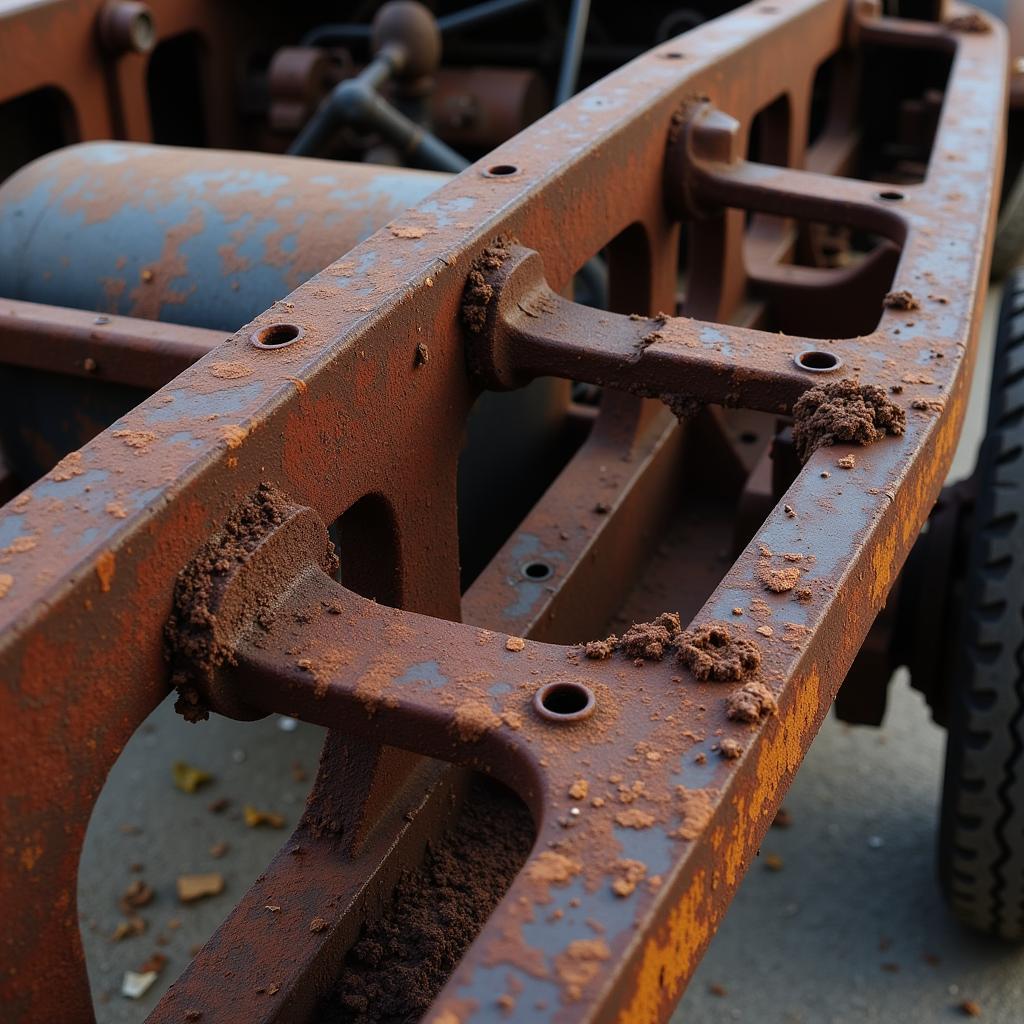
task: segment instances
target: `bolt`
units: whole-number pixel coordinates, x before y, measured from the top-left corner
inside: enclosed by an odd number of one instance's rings
[[[153,49],[156,39],[154,20],[148,5],[136,0],[109,0],[101,9],[98,16],[97,27],[100,44],[111,55],[118,56],[129,53],[145,54]]]

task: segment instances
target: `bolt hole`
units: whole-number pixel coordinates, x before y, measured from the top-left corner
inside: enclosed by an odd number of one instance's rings
[[[150,13],[144,11],[138,13],[132,21],[129,31],[130,41],[133,49],[139,53],[147,53],[153,48],[156,36],[154,22]]]
[[[896,191],[884,191],[879,193],[878,194],[878,198],[882,200],[895,202],[903,200],[905,197],[903,193]]]
[[[685,59],[685,55],[682,52],[676,51],[663,52],[661,56],[666,59],[673,60],[680,60]]]
[[[535,708],[541,716],[553,721],[577,721],[587,717],[593,712],[596,703],[594,695],[591,690],[582,684],[569,682],[548,683],[536,693],[534,699]]]
[[[828,372],[837,369],[841,364],[841,359],[833,353],[813,350],[806,350],[795,357],[796,364],[802,369],[813,372]]]
[[[525,564],[522,570],[524,575],[532,580],[542,580],[547,579],[552,576],[554,571],[552,566],[545,562],[539,561],[535,561]]]
[[[505,164],[494,165],[487,169],[485,175],[491,177],[504,177],[514,175],[518,173],[519,169],[516,165]]]
[[[739,440],[745,444],[753,444],[757,442],[758,438],[758,434],[748,431],[739,434]]]
[[[297,325],[286,323],[278,323],[264,326],[253,332],[250,338],[253,345],[259,348],[278,348],[290,345],[304,336],[303,330]]]

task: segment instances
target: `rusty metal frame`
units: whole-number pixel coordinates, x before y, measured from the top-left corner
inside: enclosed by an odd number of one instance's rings
[[[679,997],[935,500],[955,449],[974,357],[1002,157],[1001,119],[1006,106],[1005,35],[890,20],[841,0],[758,1],[627,64],[470,168],[387,230],[379,232],[196,363],[2,509],[0,516],[0,750],[4,972],[0,1000],[13,1020],[92,1020],[72,885],[89,813],[119,749],[169,690],[163,642],[179,573],[266,481],[286,496],[287,508],[253,552],[251,582],[232,574],[224,592],[244,595],[254,585],[278,606],[274,622],[256,633],[243,615],[220,639],[236,662],[206,677],[200,701],[242,717],[282,710],[333,728],[311,804],[295,836],[153,1012],[151,1020],[301,1020],[351,936],[355,912],[387,849],[424,841],[417,811],[452,784],[444,769],[377,743],[498,774],[527,800],[538,822],[535,852],[427,1016],[437,1024],[488,1020],[663,1021]],[[500,573],[516,555],[514,538],[460,602],[455,497],[456,454],[480,381],[466,372],[500,355],[512,375],[555,372],[650,394],[746,404],[784,413],[818,378],[791,365],[805,341],[721,324],[743,286],[741,246],[745,211],[868,226],[900,247],[893,286],[919,298],[913,315],[886,308],[872,334],[834,342],[848,369],[891,389],[908,412],[907,433],[866,448],[816,451],[692,623],[722,622],[761,648],[760,679],[772,688],[779,712],[751,727],[726,718],[726,700],[740,682],[697,682],[678,664],[585,660],[577,649],[541,643],[594,585],[604,522],[642,514],[653,531],[677,427],[658,405],[624,393],[609,400],[590,439],[524,524],[542,547],[560,552],[557,578],[526,601],[511,602]],[[864,42],[944,51],[953,65],[926,181],[899,189],[792,168],[816,165],[805,146],[812,75],[833,52]],[[325,525],[370,495],[391,527],[392,563],[371,567],[396,610],[357,597],[325,576]],[[707,323],[667,318],[661,338],[634,358],[640,330],[626,315],[586,313],[558,298],[583,262],[609,247],[614,309],[639,313],[673,308],[681,216],[703,261],[693,266],[687,312]],[[517,286],[540,302],[470,335],[460,323],[465,287],[476,260],[501,235],[522,247],[497,295]],[[754,166],[738,158],[754,115],[784,94],[791,107],[784,167]],[[757,576],[774,551],[813,554],[809,600],[764,592]],[[612,474],[606,518],[580,530],[579,481],[612,449],[634,459]],[[557,723],[534,713],[537,690],[550,682],[591,689],[598,709],[586,720]],[[611,890],[623,859],[644,862],[648,877],[624,899]],[[285,324],[301,329],[294,344],[257,349],[250,337]],[[257,916],[269,889],[289,894],[291,914]],[[493,1000],[505,990],[522,993],[509,1016]],[[229,382],[210,371],[223,360],[242,368]],[[568,787],[587,778],[591,799],[574,802]],[[717,756],[725,738],[739,743],[737,759]],[[338,811],[338,828],[322,828],[324,806]],[[844,454],[856,454],[853,470],[834,468]]]

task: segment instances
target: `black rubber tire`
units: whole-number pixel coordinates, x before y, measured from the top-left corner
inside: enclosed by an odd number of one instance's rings
[[[943,891],[955,915],[966,925],[1010,941],[1024,941],[1024,273],[1016,272],[1006,280],[995,353],[987,432],[978,454],[976,498],[967,555],[956,659],[953,665],[946,761],[939,836],[939,872]]]
[[[1024,258],[1024,171],[1022,171],[1007,194],[999,216],[991,263],[991,277],[999,278],[1009,273],[1012,268]]]

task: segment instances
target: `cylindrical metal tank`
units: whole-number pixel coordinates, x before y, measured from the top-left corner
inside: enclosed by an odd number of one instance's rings
[[[450,175],[388,167],[245,152],[190,149],[116,142],[74,145],[37,159],[0,185],[0,296],[233,332],[449,179]],[[464,580],[468,583],[541,493],[555,469],[551,458],[564,424],[569,385],[548,378],[516,392],[483,394],[470,419],[459,471],[459,508]],[[136,389],[3,366],[0,358],[0,418],[7,460],[25,485],[145,397]]]
[[[0,186],[0,296],[234,331],[450,178],[447,174],[273,155],[98,141],[64,148],[29,164]]]

